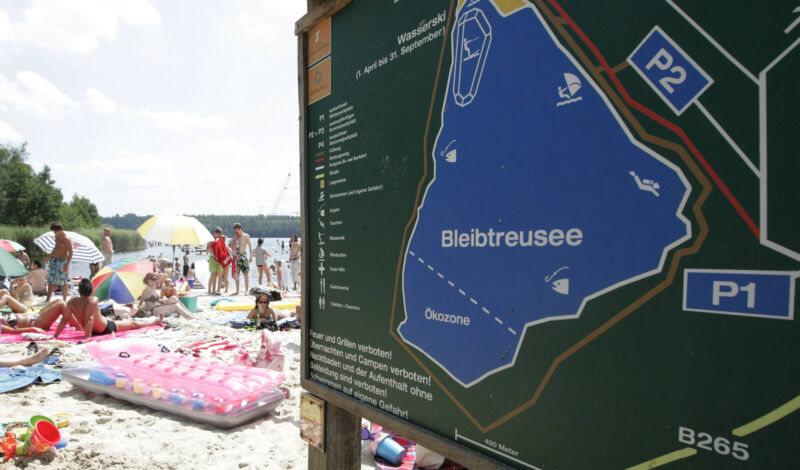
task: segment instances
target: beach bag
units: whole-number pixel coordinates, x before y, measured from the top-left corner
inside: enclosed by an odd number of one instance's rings
[[[267,369],[281,372],[284,368],[285,359],[281,349],[281,342],[277,340],[266,331],[262,329],[262,343],[256,356],[252,355],[247,349],[240,345],[234,352],[234,364]]]

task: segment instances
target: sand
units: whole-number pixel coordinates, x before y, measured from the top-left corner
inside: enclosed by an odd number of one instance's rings
[[[56,452],[29,457],[16,457],[0,466],[4,469],[24,469],[56,468],[60,470],[97,469],[302,469],[307,468],[308,446],[299,436],[300,359],[301,339],[300,329],[271,333],[281,341],[285,360],[286,385],[291,395],[271,413],[241,426],[227,430],[193,422],[170,414],[135,405],[104,395],[99,395],[76,388],[66,381],[47,384],[36,384],[0,395],[0,422],[23,421],[36,414],[48,415],[66,412],[72,415],[69,426],[61,429],[69,444]],[[175,328],[148,332],[143,336],[156,336],[166,345],[177,345],[191,338],[211,338],[215,335],[235,336],[242,341],[254,341],[248,346],[252,352],[260,342],[260,331],[237,330],[223,325],[211,325],[207,321],[229,313],[216,311],[209,303],[217,297],[201,295],[197,298],[199,311],[193,320],[171,318],[166,321]],[[62,362],[67,364],[91,360],[85,345],[66,345],[57,341],[42,343],[62,348]],[[25,356],[26,343],[0,344],[0,358]],[[374,462],[366,447],[362,445],[362,469],[374,468]],[[223,351],[216,358],[232,364],[233,351]],[[251,300],[250,296],[238,296],[236,300]]]

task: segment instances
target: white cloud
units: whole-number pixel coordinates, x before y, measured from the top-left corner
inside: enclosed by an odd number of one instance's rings
[[[214,130],[222,129],[228,127],[228,121],[227,117],[218,114],[216,115],[204,116],[197,113],[189,113],[181,111],[152,111],[147,109],[133,110],[127,108],[123,108],[123,112],[130,115],[140,116],[148,119],[159,127],[170,130],[185,130],[191,128],[200,128]]]
[[[224,139],[208,139],[203,141],[204,146],[214,151],[241,154],[252,154],[255,150],[253,146],[246,142],[233,138],[226,138]]]
[[[265,44],[271,44],[275,43],[278,36],[275,26],[267,18],[259,17],[247,12],[241,12],[236,16],[235,20],[239,30],[251,36]]]
[[[109,114],[115,112],[117,108],[117,104],[106,96],[100,91],[94,88],[91,88],[86,91],[86,96],[90,107],[100,114]]]
[[[35,114],[49,120],[57,120],[63,118],[67,109],[75,107],[76,103],[51,83],[37,73],[30,71],[22,71],[15,74],[16,82],[10,82],[0,73],[0,101],[12,106],[18,110]]]
[[[87,53],[97,48],[102,40],[113,41],[120,26],[152,26],[160,24],[161,18],[155,7],[147,0],[34,0],[29,8],[23,12],[21,21],[16,23],[10,22],[4,12],[0,12],[0,40],[37,45],[44,48],[75,53]]]
[[[24,140],[21,134],[20,134],[14,129],[3,121],[0,121],[0,143],[8,143],[16,145],[21,144]]]

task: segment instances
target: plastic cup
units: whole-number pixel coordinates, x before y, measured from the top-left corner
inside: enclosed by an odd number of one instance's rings
[[[144,380],[140,378],[137,378],[133,380],[133,392],[136,394],[142,394],[144,390]]]
[[[115,384],[117,388],[123,389],[126,387],[127,381],[127,375],[123,373],[118,373],[114,375],[115,379]]]
[[[58,444],[61,440],[60,432],[55,424],[48,420],[42,419],[37,421],[33,430],[23,445],[23,454],[28,455],[34,455],[39,454]]]
[[[152,397],[155,399],[161,399],[163,395],[163,389],[160,384],[156,383],[152,383],[154,384],[151,384]]]
[[[407,452],[405,448],[389,436],[387,436],[379,442],[375,451],[376,455],[396,465],[401,463]]]

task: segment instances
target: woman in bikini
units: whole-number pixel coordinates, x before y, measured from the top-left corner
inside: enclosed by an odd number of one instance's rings
[[[0,326],[2,326],[2,333],[14,334],[31,332],[44,334],[59,317],[62,313],[66,304],[62,299],[55,299],[46,306],[37,314],[18,314],[14,313],[8,314],[4,314],[0,320]]]
[[[254,308],[249,313],[247,317],[248,320],[253,320],[257,323],[272,321],[275,322],[278,320],[278,316],[274,308],[269,306],[270,298],[265,294],[259,294],[256,298],[256,302]]]
[[[9,307],[16,313],[23,313],[28,311],[33,301],[33,291],[31,286],[27,280],[27,276],[17,278],[13,281],[10,287],[10,292],[4,289],[0,291],[0,307]]]
[[[192,319],[193,317],[183,304],[181,304],[176,295],[165,299],[161,299],[161,293],[156,286],[159,277],[154,273],[147,273],[143,281],[146,286],[141,295],[138,308],[137,316],[153,315],[165,317],[175,313],[186,318]]]

